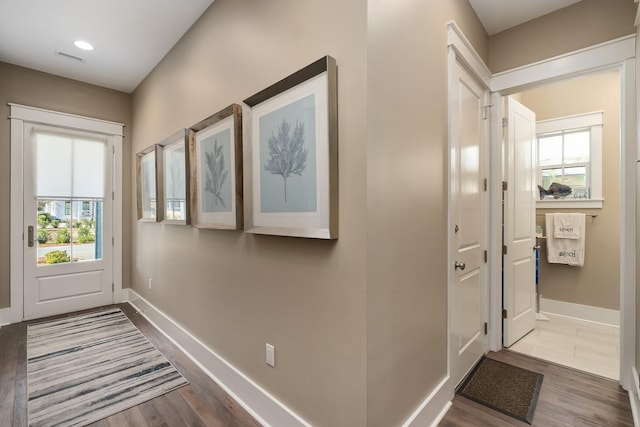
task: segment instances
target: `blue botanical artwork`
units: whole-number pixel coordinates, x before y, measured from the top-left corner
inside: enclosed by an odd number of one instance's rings
[[[317,211],[316,168],[316,142],[315,99],[314,95],[310,95],[263,116],[259,118],[260,140],[260,186],[261,212],[267,213],[278,212],[313,212]]]
[[[166,172],[165,181],[165,190],[167,200],[186,200],[185,171],[185,148],[183,144],[176,149],[165,151],[165,168]]]
[[[143,156],[141,161],[142,189],[142,195],[143,217],[146,218],[151,218],[155,217],[156,188],[155,173],[155,153],[151,152]]]
[[[229,167],[231,148],[231,139],[230,128],[206,138],[200,143],[200,157],[202,162],[201,173],[201,177],[202,187],[200,193],[202,209],[203,213],[228,212],[232,212],[232,186]]]

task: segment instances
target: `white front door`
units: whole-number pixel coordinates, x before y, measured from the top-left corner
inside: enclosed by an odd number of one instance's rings
[[[24,282],[24,318],[28,319],[113,303],[112,276],[113,249],[112,244],[113,230],[112,211],[113,163],[113,139],[107,135],[32,123],[23,123],[24,164],[23,175],[23,213],[24,239],[23,260]]]
[[[535,202],[537,194],[535,176],[536,154],[536,114],[508,96],[505,106],[507,118],[505,152],[507,179],[507,189],[504,193],[504,244],[506,251],[503,261],[503,345],[507,348],[535,328],[535,303],[536,299],[535,282],[535,254],[534,249],[536,245],[535,222]]]
[[[486,290],[484,251],[485,245],[485,210],[487,194],[484,189],[485,165],[485,144],[488,138],[488,121],[482,112],[487,103],[489,94],[487,89],[480,85],[459,62],[455,61],[450,80],[450,196],[449,241],[450,336],[451,377],[455,384],[459,383],[485,352]]]

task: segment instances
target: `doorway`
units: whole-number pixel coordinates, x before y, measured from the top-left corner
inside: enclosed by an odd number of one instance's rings
[[[615,69],[620,70],[620,85],[622,95],[620,149],[621,164],[619,170],[621,202],[619,228],[625,232],[620,234],[620,385],[627,390],[633,387],[632,367],[635,363],[636,269],[636,222],[635,203],[636,199],[635,92],[635,36],[623,37],[609,42],[512,70],[493,75],[470,45],[455,23],[450,23],[448,27],[449,46],[472,73],[492,91],[489,108],[501,105],[503,97],[535,85],[576,76],[596,70]],[[488,276],[489,290],[486,303],[488,310],[488,350],[497,351],[502,350],[502,297],[502,253],[503,249],[502,228],[502,186],[504,179],[502,164],[502,147],[498,136],[502,134],[502,114],[490,114],[490,132],[492,140],[489,146],[488,178],[489,198],[489,221],[487,241],[488,261]],[[450,351],[449,366],[451,374],[451,355]],[[450,300],[449,311],[453,310]]]
[[[537,115],[537,166],[535,183],[545,189],[555,182],[571,187],[571,194],[536,194],[535,221],[537,226],[539,246],[538,280],[539,314],[534,329],[509,348],[515,351],[614,379],[619,379],[620,242],[620,120],[621,102],[619,69],[609,69],[535,86],[510,95]],[[548,239],[549,232],[546,214],[558,214],[584,213],[583,238],[575,240],[583,243],[583,250],[576,244],[576,253],[581,254],[581,266],[568,265],[572,260],[550,260],[558,263],[549,263],[547,245],[555,245],[556,239]]]
[[[14,322],[109,304],[121,300],[121,252],[122,197],[121,193],[122,125],[110,122],[11,104],[12,183],[11,190],[12,255],[11,266],[11,314]]]
[[[574,77],[597,70],[618,69],[620,74],[621,112],[620,157],[620,170],[616,175],[620,188],[620,216],[618,222],[620,233],[620,259],[616,266],[620,272],[620,383],[625,390],[633,387],[633,377],[630,373],[635,362],[635,333],[636,245],[636,219],[635,208],[636,192],[635,169],[636,150],[635,141],[635,36],[628,36],[586,49],[492,76],[491,85],[493,92],[492,103],[497,104],[501,102],[502,97],[545,83]],[[501,288],[494,285],[501,276],[501,262],[495,262],[490,266],[491,282],[491,323],[497,325],[502,323],[500,309],[502,302]],[[501,205],[499,199],[493,198],[492,203],[491,225],[493,230],[499,229],[501,224]],[[501,349],[501,327],[490,332],[491,350]],[[502,158],[499,147],[492,145],[491,159],[493,164],[499,163]],[[492,135],[498,135],[502,124],[500,118],[495,117],[492,128]],[[492,248],[499,250],[501,242],[493,241]]]

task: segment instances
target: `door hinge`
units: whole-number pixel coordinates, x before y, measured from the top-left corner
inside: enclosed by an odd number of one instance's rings
[[[112,281],[112,292],[116,291],[115,290],[115,285]],[[485,333],[486,335],[486,332]]]
[[[484,263],[487,263],[488,261],[488,251],[486,250],[484,250]]]
[[[505,128],[508,126],[508,118],[503,118],[502,121],[502,127]]]
[[[503,245],[503,255],[507,255],[508,254],[508,250],[506,245]]]
[[[115,200],[115,192],[112,192],[112,200]]]
[[[484,178],[483,186],[485,193],[488,189],[488,179],[486,178]]]
[[[482,116],[483,120],[484,120],[488,119],[489,115],[490,108],[494,106],[492,105],[489,105],[482,107]]]
[[[508,315],[507,317],[507,311],[508,310],[504,309],[502,311],[502,317],[503,319],[507,319]]]
[[[502,184],[502,189],[503,191],[507,191],[508,189],[508,183],[505,181],[503,181]]]
[[[112,237],[112,246],[115,246],[115,239],[116,238]]]
[[[484,324],[484,334],[487,335],[488,333],[488,324],[486,321]]]

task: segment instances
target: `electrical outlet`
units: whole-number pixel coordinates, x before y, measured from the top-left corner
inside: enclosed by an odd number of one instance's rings
[[[275,368],[275,348],[272,344],[266,343],[266,364],[274,368]]]
[[[152,289],[152,279],[150,276],[148,279],[148,288],[151,289]]]

